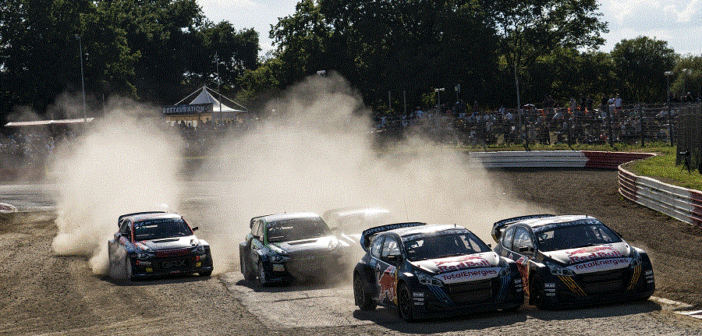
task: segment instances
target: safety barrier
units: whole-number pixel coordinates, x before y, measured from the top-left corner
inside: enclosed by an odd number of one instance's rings
[[[620,166],[618,169],[619,191],[621,195],[630,200],[639,204],[667,215],[689,224],[698,226],[702,226],[702,192],[672,185],[648,177],[638,176]]]
[[[594,151],[506,151],[502,152],[474,152],[469,155],[469,163],[473,165],[481,165],[486,168],[587,168],[616,169],[621,164],[634,160],[646,158],[655,155],[650,153],[629,153]]]

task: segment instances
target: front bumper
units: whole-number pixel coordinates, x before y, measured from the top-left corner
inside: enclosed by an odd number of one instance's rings
[[[263,265],[267,273],[269,282],[288,282],[294,279],[299,280],[322,280],[327,279],[336,274],[345,274],[348,269],[348,261],[345,255],[315,254],[309,254],[301,255],[291,255],[289,260],[281,263],[274,263],[270,262]]]
[[[639,267],[573,276],[548,276],[549,281],[545,282],[545,295],[550,307],[557,308],[566,308],[647,299],[655,292],[655,281],[653,271],[650,267],[645,270]]]
[[[169,275],[200,273],[207,273],[213,271],[213,264],[210,252],[205,254],[192,254],[183,256],[167,257],[155,257],[142,260],[131,257],[132,278],[145,278]]]
[[[507,276],[500,278],[447,285],[441,287],[416,284],[418,290],[412,292],[413,316],[419,319],[437,317],[448,317],[490,311],[516,309],[523,304],[524,296],[521,277],[514,277]]]

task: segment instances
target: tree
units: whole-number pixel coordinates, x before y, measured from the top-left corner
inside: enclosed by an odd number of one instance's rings
[[[606,23],[600,21],[601,14],[597,12],[599,7],[596,0],[573,0],[569,1],[551,0],[497,0],[482,2],[488,17],[498,36],[501,55],[504,57],[504,64],[515,76],[519,76],[524,68],[532,65],[539,57],[547,55],[558,49],[573,49],[586,48],[595,49],[605,41],[600,34],[608,32]]]
[[[667,89],[664,72],[672,69],[676,63],[677,57],[673,49],[669,48],[667,42],[641,36],[635,39],[629,40],[625,39],[616,44],[611,54],[620,83],[620,87],[624,90],[623,95],[624,100],[642,102],[656,102],[665,101]]]

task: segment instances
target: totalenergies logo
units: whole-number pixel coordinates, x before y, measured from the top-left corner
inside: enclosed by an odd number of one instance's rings
[[[489,261],[481,257],[475,256],[462,256],[464,257],[454,258],[447,260],[435,261],[436,266],[437,266],[440,273],[459,270],[478,267],[487,267],[492,266]]]
[[[601,258],[620,257],[623,255],[620,252],[612,247],[606,246],[602,246],[598,247],[590,247],[579,249],[565,253],[568,255],[571,262],[580,262],[595,259]]]

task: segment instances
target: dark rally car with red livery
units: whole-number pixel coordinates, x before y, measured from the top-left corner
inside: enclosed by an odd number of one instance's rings
[[[506,219],[494,223],[492,234],[497,244],[495,251],[502,256],[515,260],[520,268],[530,303],[541,309],[548,309],[629,300],[646,300],[654,293],[655,285],[652,264],[646,252],[627,243],[621,236],[594,217],[581,215],[532,215]]]
[[[114,234],[114,238],[108,241],[108,249],[110,274],[113,278],[124,279],[130,281],[134,279],[176,274],[184,274],[197,273],[202,276],[210,276],[213,270],[213,264],[209,244],[204,240],[197,238],[194,233],[197,227],[191,228],[187,222],[179,215],[162,211],[152,211],[121,215],[118,220],[119,231]]]
[[[428,225],[423,223],[412,222],[385,225],[362,231],[361,244],[366,253],[354,269],[353,284],[355,303],[363,310],[374,310],[378,304],[397,307],[401,318],[406,320],[455,315],[481,311],[517,309],[523,302],[522,281],[517,266],[513,261],[499,256],[469,230],[455,225]]]

